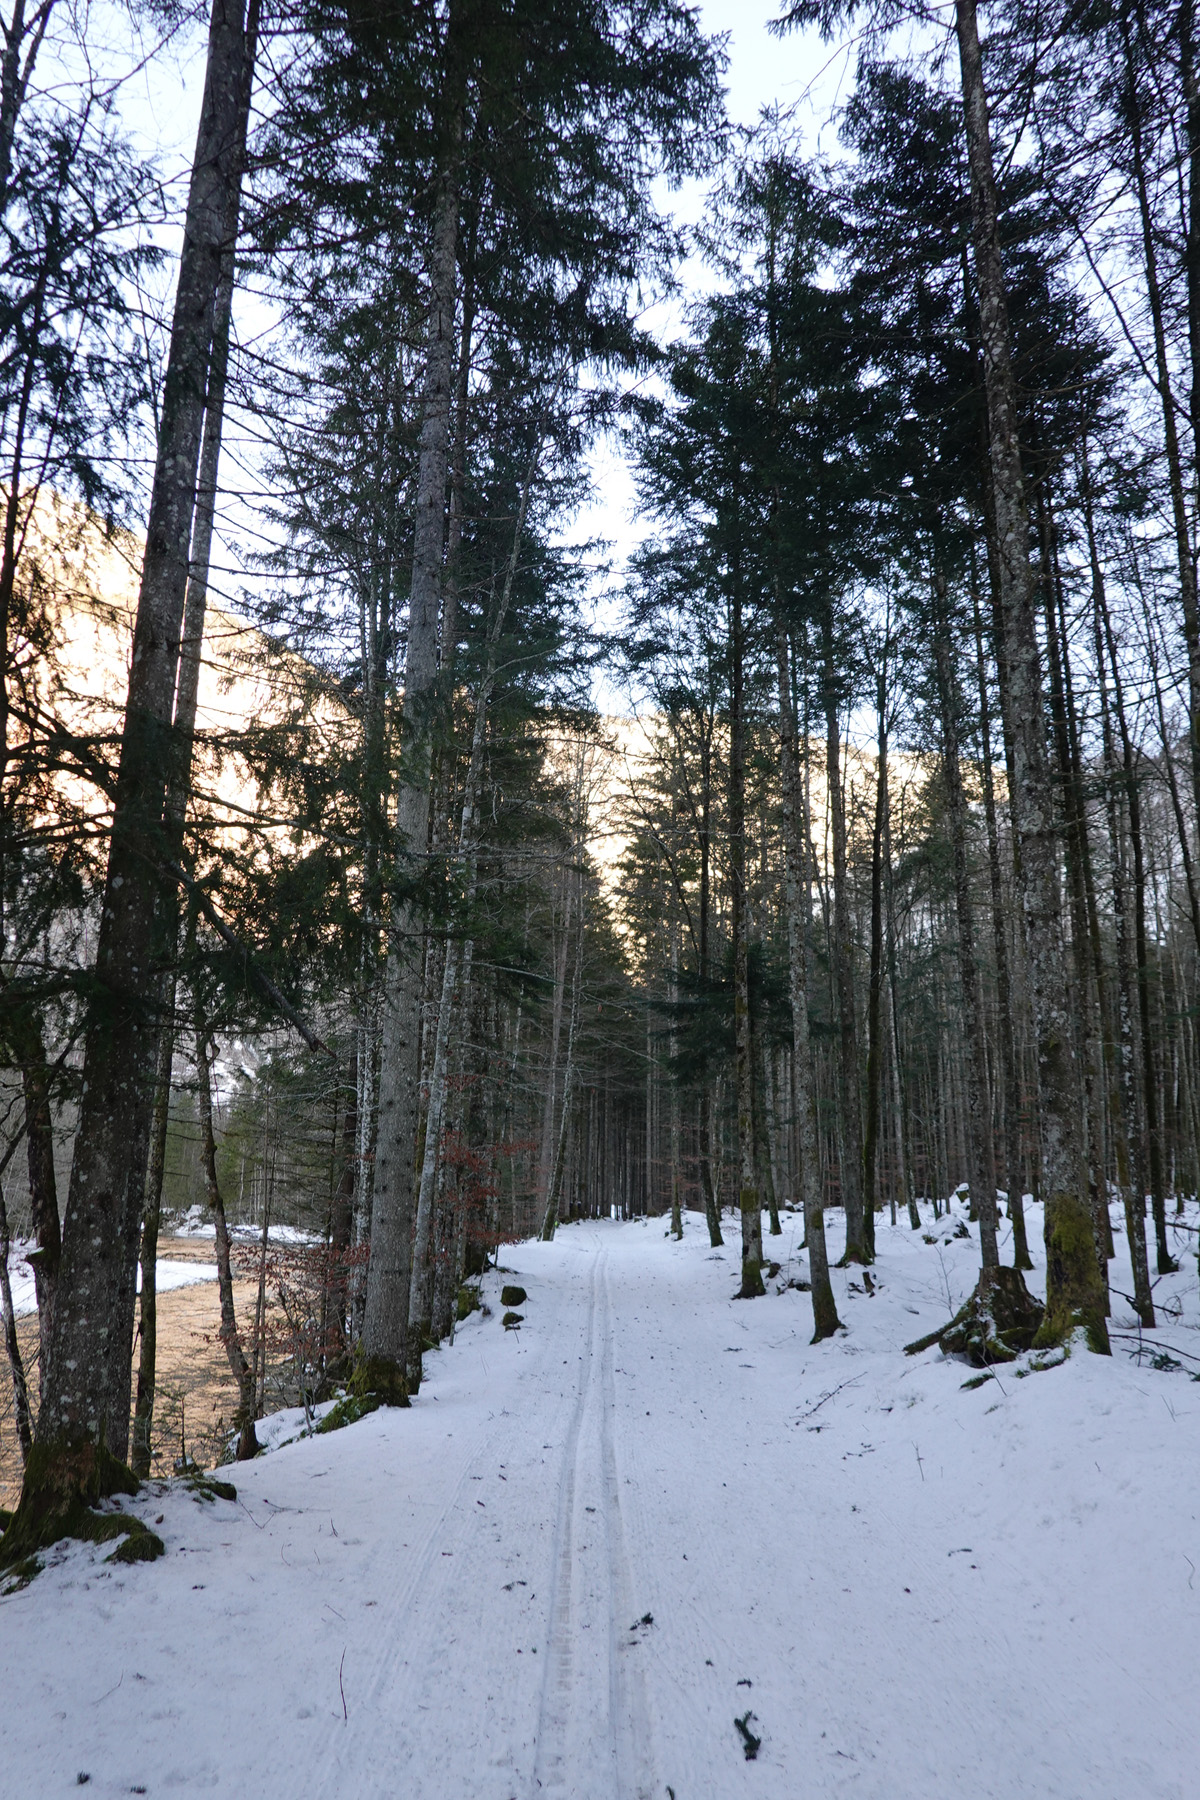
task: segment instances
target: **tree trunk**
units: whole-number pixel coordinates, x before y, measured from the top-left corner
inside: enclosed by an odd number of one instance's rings
[[[1071,1040],[1071,1008],[1064,968],[1053,795],[1046,764],[1043,689],[1034,621],[1028,521],[1017,431],[1016,394],[998,229],[996,185],[975,0],[955,0],[971,192],[999,575],[1000,605],[1013,730],[1014,797],[1020,846],[1020,881],[1037,1044],[1041,1173],[1047,1259],[1047,1302],[1042,1341],[1061,1342],[1081,1326],[1092,1349],[1109,1352],[1101,1274],[1096,1252],[1078,1129],[1082,1092]]]
[[[735,558],[730,609],[730,679],[728,813],[735,1046],[735,1083],[742,1251],[741,1299],[765,1294],[761,1271],[763,1258],[760,1197],[757,1182],[753,1092],[753,1051],[750,1006],[746,876],[743,606],[740,577]]]
[[[1124,6],[1119,17],[1125,60],[1125,110],[1142,241],[1143,267],[1154,347],[1155,382],[1160,403],[1188,672],[1188,706],[1193,796],[1196,814],[1200,819],[1200,611],[1188,513],[1187,488],[1177,422],[1177,404],[1173,390],[1166,332],[1165,303],[1158,269],[1155,225],[1147,186],[1141,103],[1129,23],[1129,8]],[[1200,327],[1200,295],[1196,292],[1192,259],[1200,256],[1193,219],[1189,223],[1185,251],[1187,264],[1189,336],[1194,350],[1194,334]],[[1194,158],[1197,96],[1188,94],[1188,147]],[[1191,59],[1191,28],[1183,32],[1184,80],[1194,87],[1194,71],[1187,66]],[[1193,159],[1190,179],[1193,196],[1198,178]],[[1183,15],[1190,28],[1190,6]],[[1199,397],[1193,384],[1193,406]]]
[[[698,969],[701,996],[708,999],[710,970],[709,954],[711,840],[711,745],[706,737],[701,748],[701,797],[699,826]],[[700,1183],[711,1248],[722,1247],[724,1242],[720,1221],[720,1208],[712,1167],[713,1112],[714,1108],[712,1079],[706,1068],[697,1104],[697,1146]]]
[[[882,1027],[882,990],[884,982],[883,927],[883,856],[884,824],[888,806],[888,757],[886,647],[882,650],[877,677],[877,760],[875,804],[872,837],[870,952],[867,1013],[866,1113],[863,1158],[864,1236],[873,1261],[875,1252],[875,1214],[878,1202],[877,1187],[878,1144],[881,1109]]]
[[[1009,1217],[1013,1227],[1013,1266],[1023,1272],[1034,1267],[1029,1250],[1022,1192],[1021,1122],[1023,1113],[1020,1070],[1013,1015],[1013,1001],[1006,919],[1008,914],[1002,878],[993,771],[989,694],[982,628],[973,560],[972,596],[982,750],[982,772],[991,900],[993,950],[996,972],[997,1005],[1004,1088],[1004,1134],[1005,1178]]]
[[[19,1006],[10,1014],[5,1030],[9,1048],[21,1071],[27,1168],[31,1214],[36,1247],[28,1259],[33,1270],[39,1321],[39,1389],[44,1391],[61,1252],[61,1237],[54,1159],[53,1123],[50,1100],[51,1076],[47,1062],[40,1017],[31,1006]]]
[[[32,1445],[33,1437],[27,1378],[17,1334],[9,1271],[10,1231],[3,1191],[0,1185],[0,1324],[3,1330],[10,1371],[18,1445],[23,1463],[27,1462]]]
[[[255,1427],[257,1400],[253,1371],[244,1354],[236,1321],[229,1230],[217,1176],[210,1071],[211,1041],[199,1000],[195,1004],[195,1059],[202,1162],[204,1171],[207,1203],[214,1220],[221,1321],[219,1334],[240,1397],[234,1421],[239,1433],[237,1460],[250,1460],[258,1451]]]
[[[977,955],[967,836],[967,805],[962,783],[958,723],[961,701],[954,656],[944,577],[934,570],[934,661],[941,724],[943,777],[947,794],[953,855],[958,959],[966,1042],[966,1092],[968,1119],[971,1211],[979,1223],[982,1267],[986,1270],[999,1268],[992,1114],[983,997]]]
[[[1090,1171],[1089,1198],[1107,1316],[1110,1310],[1106,1269],[1112,1248],[1102,1149],[1104,1114],[1102,1073],[1103,975],[1092,952],[1090,908],[1090,850],[1069,687],[1070,675],[1064,636],[1058,630],[1057,555],[1048,479],[1044,473],[1037,489],[1037,514],[1052,726],[1064,824],[1064,856],[1069,904],[1078,1057],[1084,1104],[1082,1119],[1085,1167]]]
[[[827,609],[822,621],[823,649],[823,696],[826,726],[826,782],[832,842],[833,913],[831,943],[838,1027],[838,1082],[840,1137],[840,1173],[846,1224],[846,1243],[841,1265],[874,1261],[867,1234],[862,1184],[864,1159],[854,972],[854,956],[847,857],[847,837],[841,763],[838,684],[835,671],[832,619]]]
[[[557,1227],[560,1199],[576,1072],[576,1053],[581,995],[585,921],[584,912],[583,877],[581,867],[576,876],[578,887],[576,941],[560,1119],[554,1159],[540,1235],[543,1241],[552,1241]],[[581,838],[576,845],[576,859],[582,860],[583,843]]]
[[[671,1231],[678,1242],[683,1236],[681,1157],[681,1124],[678,1080],[676,1072],[678,1054],[679,962],[679,920],[677,911],[673,911],[670,928],[671,940],[671,1003],[669,1049],[671,1072],[670,1097],[670,1167]]]
[[[234,284],[234,247],[231,239],[224,256],[215,307],[213,337],[174,714],[175,759],[170,773],[164,813],[165,854],[172,863],[183,862],[186,816],[192,780],[196,715],[201,668],[226,389]],[[159,1040],[140,1247],[139,1356],[135,1396],[131,1468],[140,1479],[149,1476],[156,1372],[156,1266],[175,1036],[176,971],[179,927],[179,896],[173,883],[162,893],[160,935],[165,968],[160,1005]]]
[[[816,1078],[809,1030],[807,942],[809,899],[806,858],[802,853],[799,778],[788,638],[783,624],[776,625],[776,642],[784,835],[784,865],[789,963],[789,992],[792,1014],[792,1103],[797,1123],[800,1187],[809,1260],[815,1344],[830,1336],[841,1327],[831,1284],[825,1235],[822,1183],[819,1159],[816,1102]]]
[[[432,242],[430,306],[418,466],[413,562],[405,674],[405,750],[396,803],[396,839],[399,867],[411,884],[421,872],[429,833],[432,705],[434,701],[446,522],[446,495],[455,338],[454,319],[464,113],[464,75],[460,6],[451,4],[446,29],[446,102]],[[385,979],[370,1258],[361,1344],[363,1382],[388,1403],[407,1404],[405,1377],[412,1271],[415,1155],[420,1097],[420,1032],[424,974],[422,910],[413,896],[394,898]]]
[[[160,972],[154,965],[163,807],[173,752],[171,728],[205,395],[222,259],[230,243],[242,166],[257,20],[257,0],[244,17],[240,0],[214,0],[202,112],[190,188],[164,392],[94,976],[95,994],[85,1042],[83,1095],[76,1135],[45,1395],[20,1507],[3,1545],[6,1558],[50,1540],[86,1493],[89,1497],[129,1480],[119,1469],[128,1447],[135,1280],[156,1064]]]

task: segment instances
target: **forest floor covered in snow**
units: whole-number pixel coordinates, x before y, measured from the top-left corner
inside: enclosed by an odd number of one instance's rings
[[[427,1357],[428,1380],[410,1411],[381,1411],[340,1432],[292,1441],[233,1471],[238,1501],[200,1501],[176,1484],[155,1484],[129,1505],[165,1539],[167,1556],[150,1565],[105,1564],[106,1547],[62,1545],[30,1586],[0,1600],[0,1793],[37,1800],[87,1786],[95,1796],[200,1792],[272,1800],[353,1794],[367,1800],[641,1800],[1109,1800],[1185,1800],[1196,1793],[1195,1695],[1200,1673],[1200,1351],[1193,1205],[1179,1273],[1157,1283],[1161,1323],[1139,1358],[1123,1254],[1114,1268],[1113,1359],[1085,1355],[1033,1374],[1028,1357],[967,1390],[973,1371],[933,1350],[909,1359],[902,1346],[947,1320],[974,1284],[978,1247],[951,1216],[917,1234],[881,1220],[873,1294],[854,1269],[833,1276],[845,1333],[813,1348],[797,1216],[767,1246],[782,1266],[765,1300],[737,1302],[737,1243],[713,1252],[698,1214],[676,1244],[660,1220],[563,1227],[554,1243],[509,1245],[454,1344]],[[501,1284],[527,1288],[520,1330],[502,1329]],[[291,1414],[272,1422],[274,1444],[303,1422]],[[762,1746],[748,1761],[737,1719]]]

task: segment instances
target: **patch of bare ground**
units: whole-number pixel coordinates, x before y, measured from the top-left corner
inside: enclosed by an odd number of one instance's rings
[[[173,1474],[177,1458],[185,1455],[205,1467],[215,1462],[225,1444],[226,1426],[236,1408],[237,1392],[219,1336],[219,1294],[215,1279],[158,1294],[157,1390],[152,1441],[153,1474],[160,1476]],[[7,1358],[0,1351],[0,1506],[13,1508],[20,1490],[21,1466]],[[211,1263],[215,1252],[211,1238],[164,1239],[159,1247],[163,1259]],[[235,1303],[239,1324],[248,1339],[255,1314],[258,1282],[249,1278],[235,1280]],[[18,1335],[31,1388],[36,1385],[37,1331],[36,1314],[18,1319]],[[281,1403],[268,1393],[267,1408]]]

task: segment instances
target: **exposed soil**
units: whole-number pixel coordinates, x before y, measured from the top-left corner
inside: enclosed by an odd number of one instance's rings
[[[158,1382],[152,1442],[154,1474],[172,1474],[176,1459],[184,1454],[209,1467],[223,1447],[226,1425],[236,1406],[236,1391],[219,1337],[219,1295],[215,1279],[158,1295]],[[21,1468],[7,1360],[0,1354],[0,1506],[13,1507],[20,1491]],[[212,1263],[215,1250],[211,1239],[164,1238],[159,1248],[164,1259]],[[36,1314],[18,1319],[18,1334],[31,1386],[36,1381],[37,1327]],[[235,1280],[235,1304],[240,1325],[253,1318],[258,1285],[252,1279]]]

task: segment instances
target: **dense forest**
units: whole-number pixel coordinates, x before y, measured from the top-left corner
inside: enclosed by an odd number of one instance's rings
[[[735,129],[723,110],[724,47],[683,0],[216,0],[202,19],[171,1],[7,0],[0,74],[0,1108],[0,1290],[22,1498],[0,1541],[0,1562],[17,1566],[154,1469],[158,1237],[188,1213],[212,1225],[237,1456],[256,1453],[267,1357],[287,1345],[285,1399],[407,1407],[498,1247],[583,1219],[703,1217],[712,1247],[737,1243],[741,1298],[761,1297],[782,1213],[802,1214],[813,1343],[839,1332],[825,1215],[844,1214],[844,1260],[871,1275],[878,1217],[922,1231],[960,1194],[979,1238],[979,1284],[949,1326],[981,1367],[1063,1344],[1108,1354],[1113,1229],[1127,1244],[1135,1319],[1148,1331],[1200,1181],[1200,600],[1200,46],[1191,2],[936,7],[801,0],[771,28],[857,46],[826,154],[811,154],[802,107]],[[186,191],[175,191],[129,121],[141,72],[208,29],[200,128]],[[82,706],[65,646],[83,588],[103,594],[105,557],[130,570],[136,598],[118,705]],[[578,531],[599,446],[617,446],[636,474],[640,541],[626,562]],[[19,1248],[36,1282],[36,1334],[20,1336],[8,1269]],[[197,707],[214,667],[256,702]],[[681,183],[707,193],[700,227],[678,224]],[[292,1298],[270,1339],[266,1287]],[[239,1267],[260,1282],[250,1313],[234,1291]],[[1045,1307],[1023,1276],[1045,1268]]]

